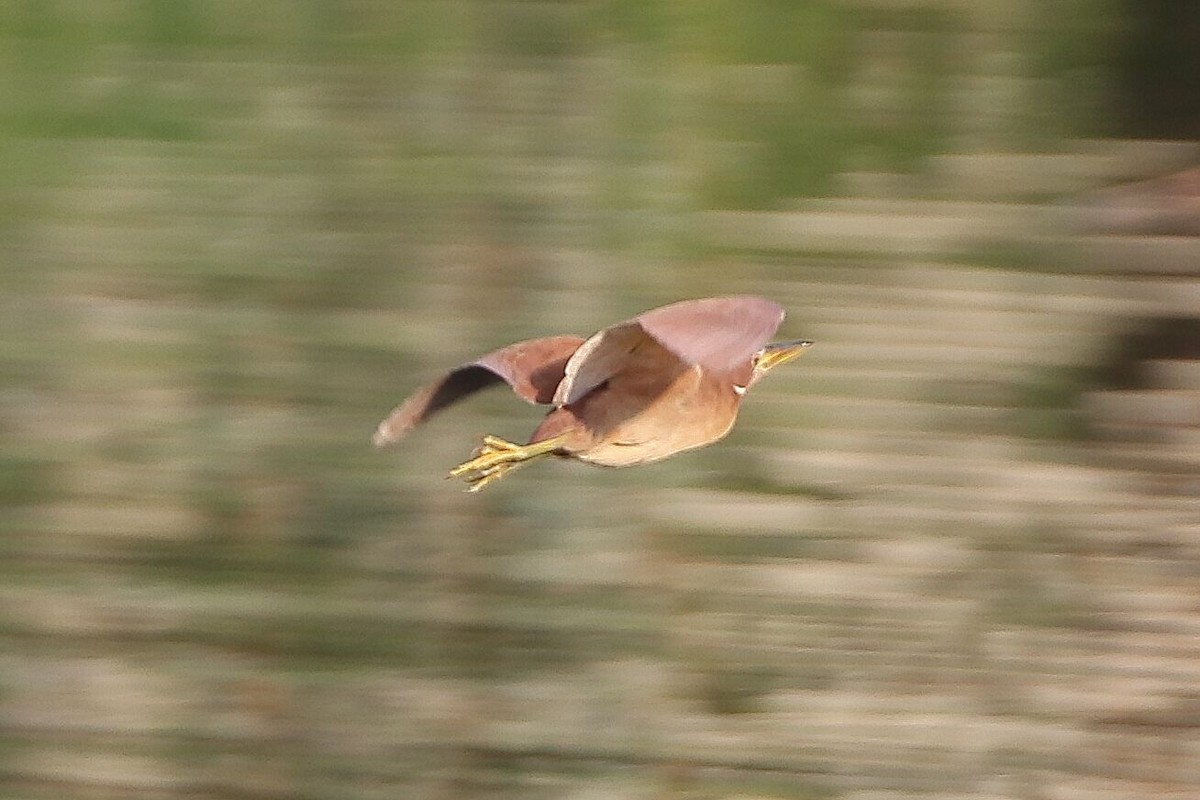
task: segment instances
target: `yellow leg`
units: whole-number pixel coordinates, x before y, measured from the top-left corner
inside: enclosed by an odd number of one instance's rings
[[[530,460],[550,454],[566,439],[565,435],[526,445],[518,445],[495,436],[485,436],[482,445],[475,450],[471,459],[455,467],[447,474],[446,478],[461,477],[469,484],[467,491],[476,492]]]

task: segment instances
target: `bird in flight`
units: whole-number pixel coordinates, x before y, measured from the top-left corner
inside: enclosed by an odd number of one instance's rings
[[[652,462],[721,440],[732,428],[747,390],[772,369],[801,355],[813,342],[802,340],[769,343],[784,318],[784,309],[773,301],[751,296],[727,296],[683,301],[657,308],[601,330],[588,338],[566,335],[525,340],[501,348],[454,369],[409,396],[380,423],[372,440],[377,447],[394,443],[432,415],[478,391],[503,382],[527,402],[553,406],[524,445],[487,435],[471,457],[446,475],[464,479],[474,493],[531,460],[553,455],[609,467],[625,467]]]

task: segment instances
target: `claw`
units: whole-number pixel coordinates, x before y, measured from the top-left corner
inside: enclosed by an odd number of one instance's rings
[[[481,473],[485,471],[496,469],[505,464],[521,461],[533,456],[526,454],[525,448],[497,437],[488,436],[484,438],[484,443],[474,451],[471,459],[455,467],[449,472],[447,477],[458,477],[474,472]]]
[[[462,477],[468,483],[467,492],[477,492],[528,461],[548,454],[554,451],[562,441],[562,436],[527,445],[519,445],[491,435],[484,437],[482,445],[473,452],[472,458],[458,465],[449,471],[447,478]]]

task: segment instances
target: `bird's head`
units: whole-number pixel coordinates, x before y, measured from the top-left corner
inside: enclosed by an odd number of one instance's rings
[[[802,355],[814,342],[807,340],[794,340],[792,341],[772,343],[755,353],[752,359],[752,375],[748,385],[752,385],[773,369]]]

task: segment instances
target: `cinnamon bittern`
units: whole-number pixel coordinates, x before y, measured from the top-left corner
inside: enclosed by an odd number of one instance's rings
[[[784,318],[784,311],[778,304],[758,297],[738,296],[685,301],[651,310],[585,338],[569,335],[526,340],[502,348],[455,369],[411,395],[380,424],[372,440],[379,447],[396,441],[435,413],[487,387],[504,382],[525,401],[553,406],[525,445],[486,435],[472,458],[452,469],[447,477],[463,477],[475,492],[528,461],[551,454],[602,466],[623,467],[651,462],[722,439],[733,427],[746,391],[771,369],[800,355],[812,342],[801,340],[767,344]]]

